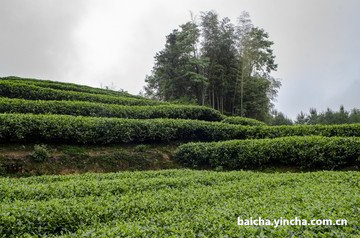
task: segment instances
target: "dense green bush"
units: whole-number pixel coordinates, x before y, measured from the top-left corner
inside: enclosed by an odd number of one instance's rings
[[[53,114],[76,115],[102,117],[134,118],[140,119],[161,118],[172,118],[195,119],[210,121],[219,121],[222,119],[222,115],[217,111],[208,107],[196,106],[169,105],[149,106],[126,106],[111,104],[95,103],[79,101],[58,101],[14,99],[0,97],[0,113],[23,113],[46,114]]]
[[[236,169],[259,168],[269,166],[292,166],[312,168],[325,168],[330,169],[342,166],[355,164],[360,165],[360,138],[352,137],[330,137],[308,136],[302,137],[287,137],[271,139],[239,140],[235,140],[222,142],[204,143],[190,143],[180,146],[175,154],[175,159],[180,162],[188,166],[195,167],[210,167],[215,168],[219,166],[229,169]]]
[[[33,161],[38,162],[43,162],[50,158],[50,153],[46,146],[44,145],[35,145],[34,147],[34,151],[32,152],[30,156]]]
[[[20,141],[29,142],[37,141],[40,142],[57,142],[87,144],[106,144],[126,142],[136,142],[149,141],[156,142],[176,140],[201,140],[209,141],[234,138],[236,134],[242,135],[246,130],[235,130],[239,126],[230,125],[222,123],[180,119],[133,119],[111,118],[101,118],[61,115],[43,115],[21,114],[0,114],[0,142]]]
[[[111,104],[130,105],[154,105],[165,104],[165,103],[153,100],[145,99],[141,99],[125,97],[106,95],[87,93],[80,92],[59,90],[57,89],[45,88],[29,84],[16,82],[12,82],[4,80],[0,80],[0,96],[12,98],[19,98],[37,100],[74,100],[81,101],[98,102]]]
[[[223,119],[222,122],[225,123],[241,125],[258,126],[262,126],[267,125],[263,122],[259,121],[255,119],[242,117],[235,116],[231,116]]]
[[[287,237],[360,237],[359,223],[360,219],[359,206],[359,172],[344,172],[325,171],[310,173],[256,173],[248,171],[218,172],[182,170],[164,170],[160,171],[73,175],[67,176],[35,176],[27,178],[0,178],[0,237],[8,237],[117,237]],[[262,217],[264,219],[292,219],[296,218],[309,220],[313,219],[347,219],[348,224],[341,226],[266,226],[237,226],[237,216],[246,219]]]
[[[327,126],[323,125],[305,126],[264,126],[260,127],[248,126],[234,125],[218,122],[209,122],[196,120],[174,119],[133,119],[111,118],[77,117],[65,115],[43,115],[21,114],[0,114],[0,142],[35,141],[46,142],[60,142],[86,144],[105,144],[127,142],[158,142],[175,140],[182,141],[214,141],[234,139],[267,138],[300,135],[345,136],[360,136],[360,124],[339,125]]]
[[[42,87],[62,90],[73,91],[89,93],[97,94],[101,94],[117,96],[128,97],[139,98],[143,98],[139,96],[132,95],[126,92],[116,91],[98,88],[94,88],[89,86],[75,84],[71,83],[67,83],[47,80],[43,80],[26,78],[22,78],[13,76],[8,76],[10,77],[0,77],[0,80],[13,82],[24,83]]]

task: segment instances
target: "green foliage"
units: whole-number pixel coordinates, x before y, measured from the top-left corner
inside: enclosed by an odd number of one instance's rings
[[[299,125],[295,126],[260,126],[262,127],[250,126],[234,125],[218,122],[210,122],[194,120],[174,119],[132,119],[110,118],[77,117],[64,115],[43,115],[21,114],[0,114],[0,143],[9,142],[44,142],[88,144],[107,144],[137,142],[137,143],[148,142],[185,141],[214,141],[236,139],[269,138],[288,136],[320,135],[325,136],[360,136],[360,124],[338,125],[329,126],[325,125],[303,126]]]
[[[12,142],[21,141],[30,142],[34,141],[64,143],[91,144],[107,144],[127,142],[156,142],[176,140],[217,140],[225,138],[233,138],[236,126],[223,123],[212,123],[204,121],[177,119],[149,119],[145,120],[135,119],[105,118],[79,117],[60,115],[43,115],[21,114],[0,114],[0,142]]]
[[[0,96],[12,98],[20,98],[34,100],[74,100],[81,101],[98,102],[111,104],[130,105],[154,105],[165,104],[158,101],[146,99],[141,99],[125,97],[106,95],[87,93],[71,91],[67,91],[49,88],[45,88],[25,83],[14,82],[6,80],[0,80]]]
[[[34,147],[34,151],[32,152],[30,156],[33,161],[38,162],[43,162],[49,159],[50,157],[50,153],[46,145],[35,145]]]
[[[0,205],[1,211],[0,222],[1,236],[6,237],[134,237],[289,237],[289,233],[295,237],[356,237],[360,235],[359,225],[360,215],[358,211],[359,203],[359,186],[360,174],[356,172],[273,173],[258,173],[244,171],[230,172],[219,172],[180,170],[166,170],[168,171],[130,172],[103,174],[90,174],[66,176],[40,176],[18,179],[0,178]],[[264,219],[293,219],[297,217],[301,219],[348,219],[348,226],[280,226],[276,228],[272,226],[237,226],[237,216],[246,219],[262,217]]]
[[[270,122],[267,122],[271,125],[293,125],[293,124],[292,120],[285,116],[282,112],[278,112],[277,110],[273,110],[271,115],[268,121]]]
[[[63,90],[68,91],[73,91],[89,93],[98,94],[102,94],[116,96],[128,97],[135,98],[142,98],[139,96],[135,96],[123,91],[115,91],[106,89],[96,88],[88,87],[90,86],[81,85],[70,83],[59,82],[47,80],[31,79],[27,78],[23,78],[12,76],[8,76],[10,77],[0,77],[0,80],[2,80],[20,83],[24,83],[41,87],[48,88]]]
[[[72,156],[82,156],[87,157],[89,153],[88,154],[89,150],[88,149],[78,146],[68,145],[66,145],[62,147],[61,150],[64,154]]]
[[[360,109],[353,108],[355,109],[352,109],[349,115],[348,121],[346,122],[351,123],[360,123]]]
[[[235,111],[240,115],[249,117],[265,121],[269,115],[270,111],[273,106],[272,102],[275,98],[280,87],[281,83],[269,74],[277,69],[277,64],[275,64],[275,56],[272,49],[273,42],[269,40],[269,35],[263,29],[250,25],[249,27],[244,18],[245,22],[238,26],[238,39],[239,37],[238,49],[241,56],[238,81],[240,85],[240,89],[234,92],[239,92],[239,95],[234,94],[234,103],[236,105]],[[251,23],[250,18],[247,19]]]
[[[196,102],[199,104],[204,105],[205,95],[205,91],[208,84],[208,80],[204,75],[204,69],[208,63],[206,59],[201,57],[198,57],[197,46],[199,39],[200,31],[195,23],[191,22],[188,22],[180,26],[181,30],[173,30],[173,32],[166,37],[166,42],[165,49],[156,54],[155,59],[155,64],[152,71],[152,75],[146,77],[147,86],[145,88],[146,94],[150,97],[168,101],[173,101]]]
[[[205,75],[208,79],[209,83],[206,89],[206,104],[223,112],[233,113],[234,99],[236,92],[236,83],[239,70],[238,64],[239,66],[240,57],[236,49],[236,42],[235,27],[228,18],[219,19],[218,13],[212,11],[201,13],[201,20],[199,24],[201,27],[201,55],[209,60],[209,64],[205,71]]]
[[[145,91],[148,96],[166,101],[177,101],[196,102],[200,105],[207,105],[224,113],[249,117],[264,121],[269,115],[273,100],[277,94],[277,90],[281,86],[280,82],[271,76],[271,72],[277,69],[272,48],[273,42],[269,40],[269,35],[262,29],[253,26],[248,15],[236,25],[232,24],[229,18],[220,19],[215,11],[201,12],[200,20],[198,24],[193,21],[182,25],[167,36],[164,49],[158,52],[155,57],[155,62],[151,75],[147,76]]]
[[[137,145],[135,148],[136,151],[141,152],[146,152],[150,147],[148,145],[140,144],[141,145]]]
[[[172,118],[195,119],[210,121],[220,121],[223,116],[216,110],[203,106],[197,106],[169,105],[147,106],[127,106],[111,104],[95,103],[79,101],[62,101],[40,100],[10,99],[11,98],[0,98],[0,113],[23,113],[46,114],[61,114],[78,116],[76,115],[99,117],[135,118],[138,119],[165,118]]]
[[[294,166],[302,168],[322,168],[331,169],[343,166],[355,165],[359,166],[360,150],[360,138],[323,137],[315,136],[305,136],[303,137],[287,137],[271,139],[247,140],[237,140],[221,142],[205,143],[191,143],[180,146],[175,155],[175,159],[183,164],[192,167],[209,167],[216,168],[220,166],[229,169],[239,169],[264,168],[270,166]]]
[[[312,108],[310,109],[309,114],[305,114],[302,112],[298,114],[296,122],[298,124],[329,124],[327,125],[334,124],[343,124],[356,123],[360,123],[360,110],[355,108],[350,111],[346,111],[344,107],[342,106],[341,105],[339,111],[335,112],[333,111],[329,108],[324,112],[318,113],[316,109]]]
[[[227,117],[221,121],[221,122],[225,123],[241,125],[258,126],[265,126],[266,124],[262,122],[255,119],[242,117],[234,116],[230,116],[232,117]]]
[[[258,120],[266,121],[271,114],[270,112],[273,106],[271,102],[276,96],[278,89],[281,85],[280,82],[270,77],[265,78],[263,77],[250,76],[244,78],[243,88],[244,92],[243,99],[243,116],[254,118]],[[235,114],[241,115],[241,107],[236,106],[235,110]],[[240,105],[240,100],[241,96],[237,94],[235,104]]]

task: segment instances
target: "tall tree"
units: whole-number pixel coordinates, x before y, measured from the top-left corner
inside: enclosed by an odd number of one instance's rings
[[[280,82],[271,76],[271,72],[276,70],[275,57],[271,48],[273,44],[268,35],[264,30],[253,26],[248,13],[242,13],[236,26],[232,24],[229,18],[220,19],[217,13],[213,11],[201,13],[198,26],[195,20],[180,26],[179,30],[174,30],[167,38],[165,48],[155,56],[155,64],[151,74],[146,79],[147,85],[144,90],[148,96],[168,101],[192,101],[198,104],[210,106],[226,114],[241,115],[265,121],[271,117],[272,102],[277,94]]]
[[[236,36],[235,35],[235,30],[233,25],[227,17],[219,21],[217,13],[211,11],[203,13],[201,17],[202,34],[203,38],[202,45],[202,53],[204,57],[208,58],[210,63],[207,72],[207,76],[209,79],[209,84],[208,95],[209,105],[223,112],[231,110],[231,99],[230,92],[234,90],[234,83],[236,79],[237,69],[237,62],[238,60],[235,45]]]
[[[245,104],[244,99],[246,92],[244,88],[246,81],[253,80],[264,81],[259,85],[267,85],[267,92],[272,91],[278,87],[280,87],[280,83],[270,76],[271,72],[277,69],[277,65],[274,61],[275,57],[271,48],[273,42],[268,39],[268,34],[262,29],[254,27],[247,34],[244,40],[242,40],[241,44],[241,72],[240,74],[241,78],[240,101],[240,115],[245,116],[246,114],[246,102]],[[270,100],[264,106],[268,106],[268,112],[270,109]],[[263,118],[266,115],[262,115]]]
[[[292,125],[293,123],[294,122],[283,114],[283,113],[276,110],[273,110],[271,120],[269,120],[269,124],[272,125]]]
[[[189,101],[194,101],[201,104],[204,104],[205,99],[204,91],[207,87],[208,81],[204,75],[204,71],[207,66],[207,63],[206,59],[200,58],[197,46],[200,36],[200,32],[196,24],[189,22],[180,26],[180,31],[176,29],[166,37],[165,49],[157,53],[155,57],[155,63],[151,75],[146,77],[146,82],[145,93],[147,96],[166,101],[180,100]]]
[[[221,76],[223,68],[218,61],[218,57],[220,50],[219,44],[220,40],[220,36],[219,21],[218,16],[215,12],[211,11],[207,12],[201,14],[201,22],[202,34],[203,40],[201,44],[202,46],[201,52],[203,56],[209,59],[209,66],[206,71],[206,75],[209,80],[208,95],[208,100],[209,104],[214,108],[216,107],[216,93],[218,86],[221,82]]]
[[[237,94],[238,83],[240,80],[240,115],[244,117],[244,85],[245,75],[247,70],[246,66],[249,64],[247,64],[246,47],[250,39],[250,33],[254,27],[251,21],[249,13],[244,11],[238,18],[238,24],[236,27],[237,40],[236,44],[239,56],[240,61],[239,69],[239,73],[237,78],[235,82],[235,87],[233,97],[233,104],[234,106]],[[234,108],[233,108],[231,113],[235,113]]]
[[[298,114],[296,123],[299,124],[339,124],[356,123],[360,123],[360,110],[355,108],[350,111],[350,112],[345,110],[344,106],[340,106],[339,111],[334,111],[329,108],[328,107],[326,111],[318,113],[316,109],[312,108],[310,109],[309,114],[305,114],[302,112]]]

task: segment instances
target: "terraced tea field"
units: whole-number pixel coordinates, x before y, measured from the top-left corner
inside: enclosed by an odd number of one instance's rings
[[[360,237],[360,124],[271,126],[253,119],[223,115],[219,111],[203,106],[172,104],[148,99],[122,92],[94,88],[73,84],[12,77],[0,78],[0,200],[0,237]],[[270,219],[335,220],[346,219],[347,225],[285,225],[277,226],[264,224],[244,226],[238,224],[238,218],[243,219],[257,218]],[[123,170],[143,170],[133,172]]]
[[[243,171],[223,172],[180,170],[163,170],[165,171],[135,172],[127,172],[104,174],[91,174],[64,176],[46,176],[17,179],[0,178],[0,234],[4,237],[32,236],[67,237],[243,237],[360,237],[360,231],[360,174],[356,172],[269,173],[247,172]],[[301,219],[347,219],[347,226],[263,226],[237,226],[237,216],[246,219],[261,217],[265,219],[293,219],[297,217]]]

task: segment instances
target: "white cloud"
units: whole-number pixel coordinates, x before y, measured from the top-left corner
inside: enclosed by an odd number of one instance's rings
[[[162,49],[165,42],[165,37],[173,29],[190,19],[190,10],[198,15],[200,11],[215,10],[223,17],[228,16],[234,21],[243,10],[249,11],[254,23],[269,32],[271,38],[275,43],[274,48],[280,70],[273,75],[282,79],[283,86],[276,104],[277,108],[294,118],[300,110],[306,111],[311,107],[325,108],[329,106],[336,108],[341,104],[357,106],[359,99],[355,91],[348,90],[359,80],[360,50],[360,27],[358,20],[359,1],[323,0],[314,1],[306,0],[274,0],[270,1],[262,0],[183,0],[121,1],[111,0],[69,1],[65,2],[41,0],[35,1],[4,0],[0,4],[0,74],[6,74],[53,79],[60,81],[67,81],[95,86],[115,84],[118,89],[122,88],[136,94],[144,84],[145,74],[149,73],[153,64],[153,58],[156,52]]]

